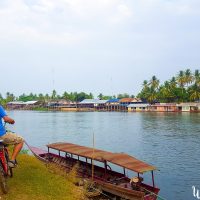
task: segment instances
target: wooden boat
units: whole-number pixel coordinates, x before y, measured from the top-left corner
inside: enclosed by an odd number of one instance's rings
[[[29,147],[36,157],[45,162],[51,162],[55,163],[69,171],[78,163],[78,176],[87,179],[92,179],[101,189],[103,191],[116,196],[118,199],[137,200],[156,200],[160,189],[155,186],[154,177],[154,173],[155,167],[124,153],[113,153],[101,150],[91,148],[69,143],[59,142],[61,143],[53,143],[47,145],[48,151],[41,150],[35,147]],[[145,184],[143,181],[142,175],[147,172],[151,172],[152,180],[152,185]],[[136,177],[131,179],[126,175],[127,170],[129,170],[136,173]],[[115,171],[111,169],[110,165],[115,165],[123,169],[122,173]]]

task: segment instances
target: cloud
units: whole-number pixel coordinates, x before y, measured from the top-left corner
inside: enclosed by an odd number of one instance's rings
[[[131,12],[126,4],[121,4],[120,0],[80,0],[56,0],[58,1],[50,0],[42,0],[38,1],[26,0],[17,0],[13,1],[9,0],[0,7],[0,39],[2,40],[28,42],[60,44],[78,44],[88,39],[96,30],[97,26],[105,26],[111,22],[117,23],[122,21],[131,16]]]
[[[74,85],[73,80],[77,80],[77,73],[82,81],[79,88],[84,88],[87,81],[94,77],[94,82],[97,81],[97,89],[102,82],[106,83],[106,77],[111,77],[118,82],[119,80],[125,83],[130,83],[119,90],[123,91],[132,90],[135,85],[139,85],[145,79],[151,75],[165,72],[163,78],[168,74],[169,77],[182,67],[188,66],[195,67],[200,65],[198,52],[200,51],[200,38],[199,40],[200,28],[198,25],[200,21],[200,0],[81,0],[0,0],[0,43],[1,47],[0,52],[1,55],[0,60],[1,68],[6,68],[14,67],[18,69],[21,67],[24,69],[29,68],[31,75],[41,67],[46,69],[47,72],[50,67],[63,68],[60,71],[63,75],[68,74],[71,78],[71,85]],[[95,67],[100,79],[96,79],[96,73],[92,74]],[[88,85],[95,88],[95,85],[89,83]],[[116,84],[116,91],[119,87],[123,87]],[[21,72],[27,70],[16,70]],[[14,73],[13,82],[16,75]],[[62,81],[65,82],[64,76]]]

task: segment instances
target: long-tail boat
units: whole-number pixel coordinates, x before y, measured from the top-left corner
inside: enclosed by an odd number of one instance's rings
[[[35,147],[29,147],[34,154],[38,158],[43,161],[48,162],[52,162],[57,164],[63,167],[69,172],[78,162],[78,171],[77,169],[78,176],[87,179],[92,179],[101,189],[103,191],[114,195],[120,199],[135,200],[156,200],[160,189],[155,186],[154,177],[154,173],[155,167],[124,153],[113,153],[101,150],[69,143],[61,142],[57,143],[47,144],[48,152]],[[144,183],[142,175],[147,172],[151,172],[152,181],[152,185]],[[109,166],[114,164],[123,169],[121,173],[114,170]],[[129,170],[136,173],[136,177],[132,178],[132,179],[127,176],[127,171]]]

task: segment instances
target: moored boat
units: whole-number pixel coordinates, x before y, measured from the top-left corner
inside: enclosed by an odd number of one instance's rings
[[[65,168],[69,172],[74,166],[78,164],[77,172],[79,177],[92,180],[100,187],[102,191],[112,194],[119,198],[130,200],[156,200],[158,196],[160,189],[155,186],[154,177],[154,172],[157,168],[124,153],[114,153],[70,143],[60,142],[58,143],[53,143],[47,145],[48,150],[46,151],[33,147],[29,147],[37,158],[45,162],[52,162],[57,164]],[[151,172],[152,182],[152,186],[144,182],[143,173]],[[111,166],[117,166],[123,169],[121,173],[112,169]],[[136,177],[130,178],[127,175],[127,171],[131,171],[135,173]]]

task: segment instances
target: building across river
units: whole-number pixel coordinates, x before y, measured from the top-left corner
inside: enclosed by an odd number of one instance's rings
[[[79,102],[74,102],[66,100],[57,100],[45,102],[37,101],[30,101],[24,102],[18,101],[10,102],[7,104],[7,108],[10,109],[17,109],[30,110],[40,108],[44,108],[48,110],[72,111],[109,111],[132,112],[200,112],[200,102],[175,103],[160,103],[150,104],[141,100],[142,99],[136,98],[125,98],[119,99],[115,98],[115,99],[106,100],[96,99],[84,99],[83,101]]]

